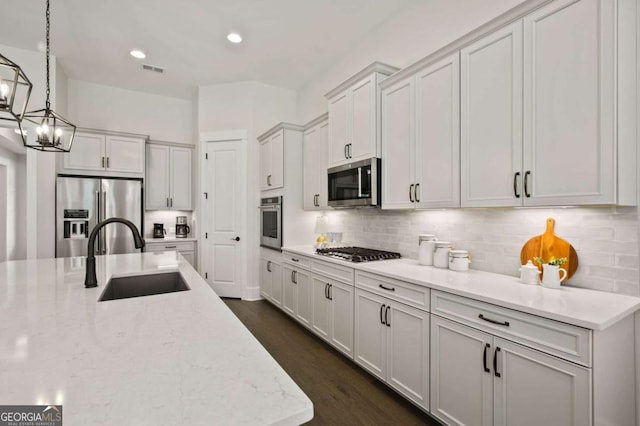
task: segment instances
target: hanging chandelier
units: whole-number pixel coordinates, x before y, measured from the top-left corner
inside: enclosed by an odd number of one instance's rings
[[[23,114],[22,118],[36,125],[35,130],[36,135],[35,142],[30,137],[31,143],[24,142],[28,139],[23,137],[23,141],[26,147],[42,151],[57,152],[69,152],[71,148],[75,134],[76,126],[52,110],[50,106],[50,1],[46,0],[46,101],[45,108]]]
[[[26,137],[26,132],[22,127],[22,115],[24,115],[31,92],[33,86],[21,68],[15,63],[1,54],[0,55],[0,120],[7,121],[14,123],[18,126],[18,131],[22,138],[23,144],[27,144]]]

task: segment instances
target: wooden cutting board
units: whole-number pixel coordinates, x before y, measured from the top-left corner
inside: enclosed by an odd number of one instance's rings
[[[535,265],[542,271],[542,267],[537,262],[533,261],[533,257],[540,257],[547,261],[553,256],[557,258],[566,257],[568,261],[561,267],[567,270],[567,279],[571,278],[577,270],[578,264],[578,259],[576,251],[569,242],[555,235],[554,230],[555,220],[549,217],[546,222],[546,229],[544,233],[528,240],[524,245],[521,251],[520,258],[523,265],[529,260],[532,260]]]

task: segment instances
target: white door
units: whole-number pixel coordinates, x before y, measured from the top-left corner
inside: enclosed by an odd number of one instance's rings
[[[431,373],[430,412],[437,418],[450,425],[489,426],[493,425],[493,374],[492,359],[493,351],[491,335],[463,325],[432,315],[431,320]],[[541,411],[542,406],[530,399],[529,403]],[[550,424],[562,424],[551,422]]]
[[[188,148],[171,147],[171,152],[170,159],[171,163],[170,168],[171,175],[170,188],[171,200],[170,207],[176,210],[192,210],[192,172],[193,168],[192,161],[192,149]]]
[[[270,299],[272,284],[272,277],[273,277],[271,265],[272,265],[272,261],[261,257],[260,262],[259,284],[260,290],[260,295],[266,299]]]
[[[375,155],[377,138],[376,131],[376,106],[377,102],[376,98],[377,88],[375,75],[371,75],[351,89],[352,93],[351,118],[351,137],[348,142],[350,145],[348,151],[349,157],[349,161],[355,161],[369,158]]]
[[[497,374],[494,379],[495,394],[494,425],[499,426],[517,425],[522,426],[557,425],[575,426],[592,424],[591,390],[592,382],[590,369],[579,366],[499,338],[495,338],[495,351],[497,351]]]
[[[387,381],[391,387],[425,409],[429,409],[429,352],[430,344],[429,313],[398,303],[392,303],[385,318],[388,330],[387,347]]]
[[[616,0],[560,0],[550,4],[525,17],[524,24],[524,169],[528,182],[528,196],[524,200],[525,205],[566,205],[615,203],[615,197],[616,55]]]
[[[320,146],[320,128],[317,126],[308,130],[304,133],[303,146],[303,206],[304,210],[311,211],[317,209],[318,187],[319,176],[318,153]]]
[[[279,188],[283,187],[284,179],[284,130],[281,130],[270,138],[271,152],[271,169],[270,188]]]
[[[312,330],[323,339],[329,341],[330,335],[330,302],[328,290],[329,290],[329,284],[326,279],[322,279],[313,275],[311,278],[312,306]]]
[[[328,293],[330,300],[330,329],[331,343],[339,350],[344,353],[352,359],[354,354],[353,322],[354,314],[354,291],[352,286],[333,281],[331,281],[328,289]]]
[[[168,146],[148,144],[146,147],[146,183],[145,188],[146,200],[146,204],[145,208],[148,210],[163,209],[169,208],[170,188],[170,163],[169,159],[170,153],[170,149]]]
[[[491,34],[461,50],[461,207],[502,206],[517,206],[522,204],[522,90],[522,22],[518,21]]]
[[[346,91],[329,101],[329,165],[330,167],[343,164],[349,161],[346,153],[348,141],[348,103],[349,99]]]
[[[87,170],[104,171],[106,160],[105,145],[105,136],[103,135],[76,133],[71,151],[67,153],[64,153],[63,162],[65,169],[80,170]]]
[[[297,305],[296,316],[297,320],[306,326],[311,328],[312,310],[312,294],[311,280],[309,274],[302,270],[296,270],[294,275],[297,295],[296,293]]]
[[[145,142],[143,139],[127,137],[113,136],[106,136],[106,150],[107,162],[106,167],[107,171],[142,174],[144,173],[145,161],[144,155],[145,147]]]
[[[457,52],[451,56],[428,67],[417,75],[416,80],[415,120],[416,124],[415,148],[415,182],[418,186],[415,190],[416,206],[420,208],[459,207],[460,203],[460,116],[459,103],[460,89],[459,66],[459,56]]]
[[[374,375],[386,381],[386,344],[387,330],[384,321],[384,317],[387,304],[385,298],[360,290],[356,290],[355,297],[355,329],[354,333],[355,343],[355,349],[354,360],[360,365]]]
[[[295,283],[295,277],[296,271],[292,268],[290,266],[284,265],[282,269],[283,271],[282,300],[282,307],[285,312],[295,317],[297,309],[297,287]]]
[[[382,153],[384,160],[382,164],[383,171],[382,176],[382,209],[406,209],[415,207],[414,195],[416,154],[415,150],[414,79],[411,77],[382,90]]]
[[[241,297],[245,281],[246,211],[246,154],[245,141],[211,142],[206,143],[208,158],[205,162],[206,176],[203,192],[207,192],[208,196],[203,202],[206,218],[203,224],[206,235],[204,242],[206,249],[203,270],[207,281],[220,297]]]

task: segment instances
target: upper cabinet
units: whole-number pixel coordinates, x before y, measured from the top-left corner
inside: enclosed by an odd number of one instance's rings
[[[149,143],[146,149],[146,210],[193,210],[192,199],[192,148],[180,146],[173,146]]]
[[[260,173],[259,172],[260,188],[263,191],[281,188],[285,187],[285,179],[286,169],[290,166],[285,164],[285,145],[290,147],[286,149],[293,149],[291,144],[300,144],[299,139],[304,128],[302,126],[286,123],[280,123],[257,138],[259,143]],[[292,169],[291,171],[294,177],[296,173]],[[301,147],[295,148],[301,151]],[[299,170],[299,166],[295,168]]]
[[[120,177],[143,177],[145,169],[145,145],[146,137],[134,135],[120,135],[113,133],[99,133],[78,131],[75,136],[71,151],[63,154],[59,172],[66,174],[94,175]]]
[[[306,125],[303,140],[303,208],[308,211],[319,210],[325,210],[328,208],[327,191],[327,169],[328,161],[327,157],[328,147],[328,115],[325,114]]]
[[[393,209],[456,207],[460,206],[459,189],[459,89],[459,57],[456,53],[444,59],[429,65],[398,81],[387,80],[382,83],[382,165],[383,171],[382,208]]]
[[[328,100],[329,120],[329,133],[328,166],[331,167],[369,158],[380,156],[380,134],[378,118],[380,114],[380,106],[379,102],[380,92],[378,84],[387,76],[398,70],[394,67],[377,62],[372,64],[325,95]]]

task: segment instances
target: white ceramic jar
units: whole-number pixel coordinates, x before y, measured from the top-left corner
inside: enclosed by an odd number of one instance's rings
[[[433,256],[435,248],[435,243],[437,239],[434,234],[420,234],[419,236],[418,263],[421,265],[426,265],[430,266],[433,265]]]
[[[467,250],[450,250],[449,255],[449,269],[456,271],[465,271],[469,270],[470,258],[469,254]]]
[[[435,249],[433,257],[433,266],[440,268],[449,268],[449,253],[452,248],[452,243],[444,241],[435,241]]]

